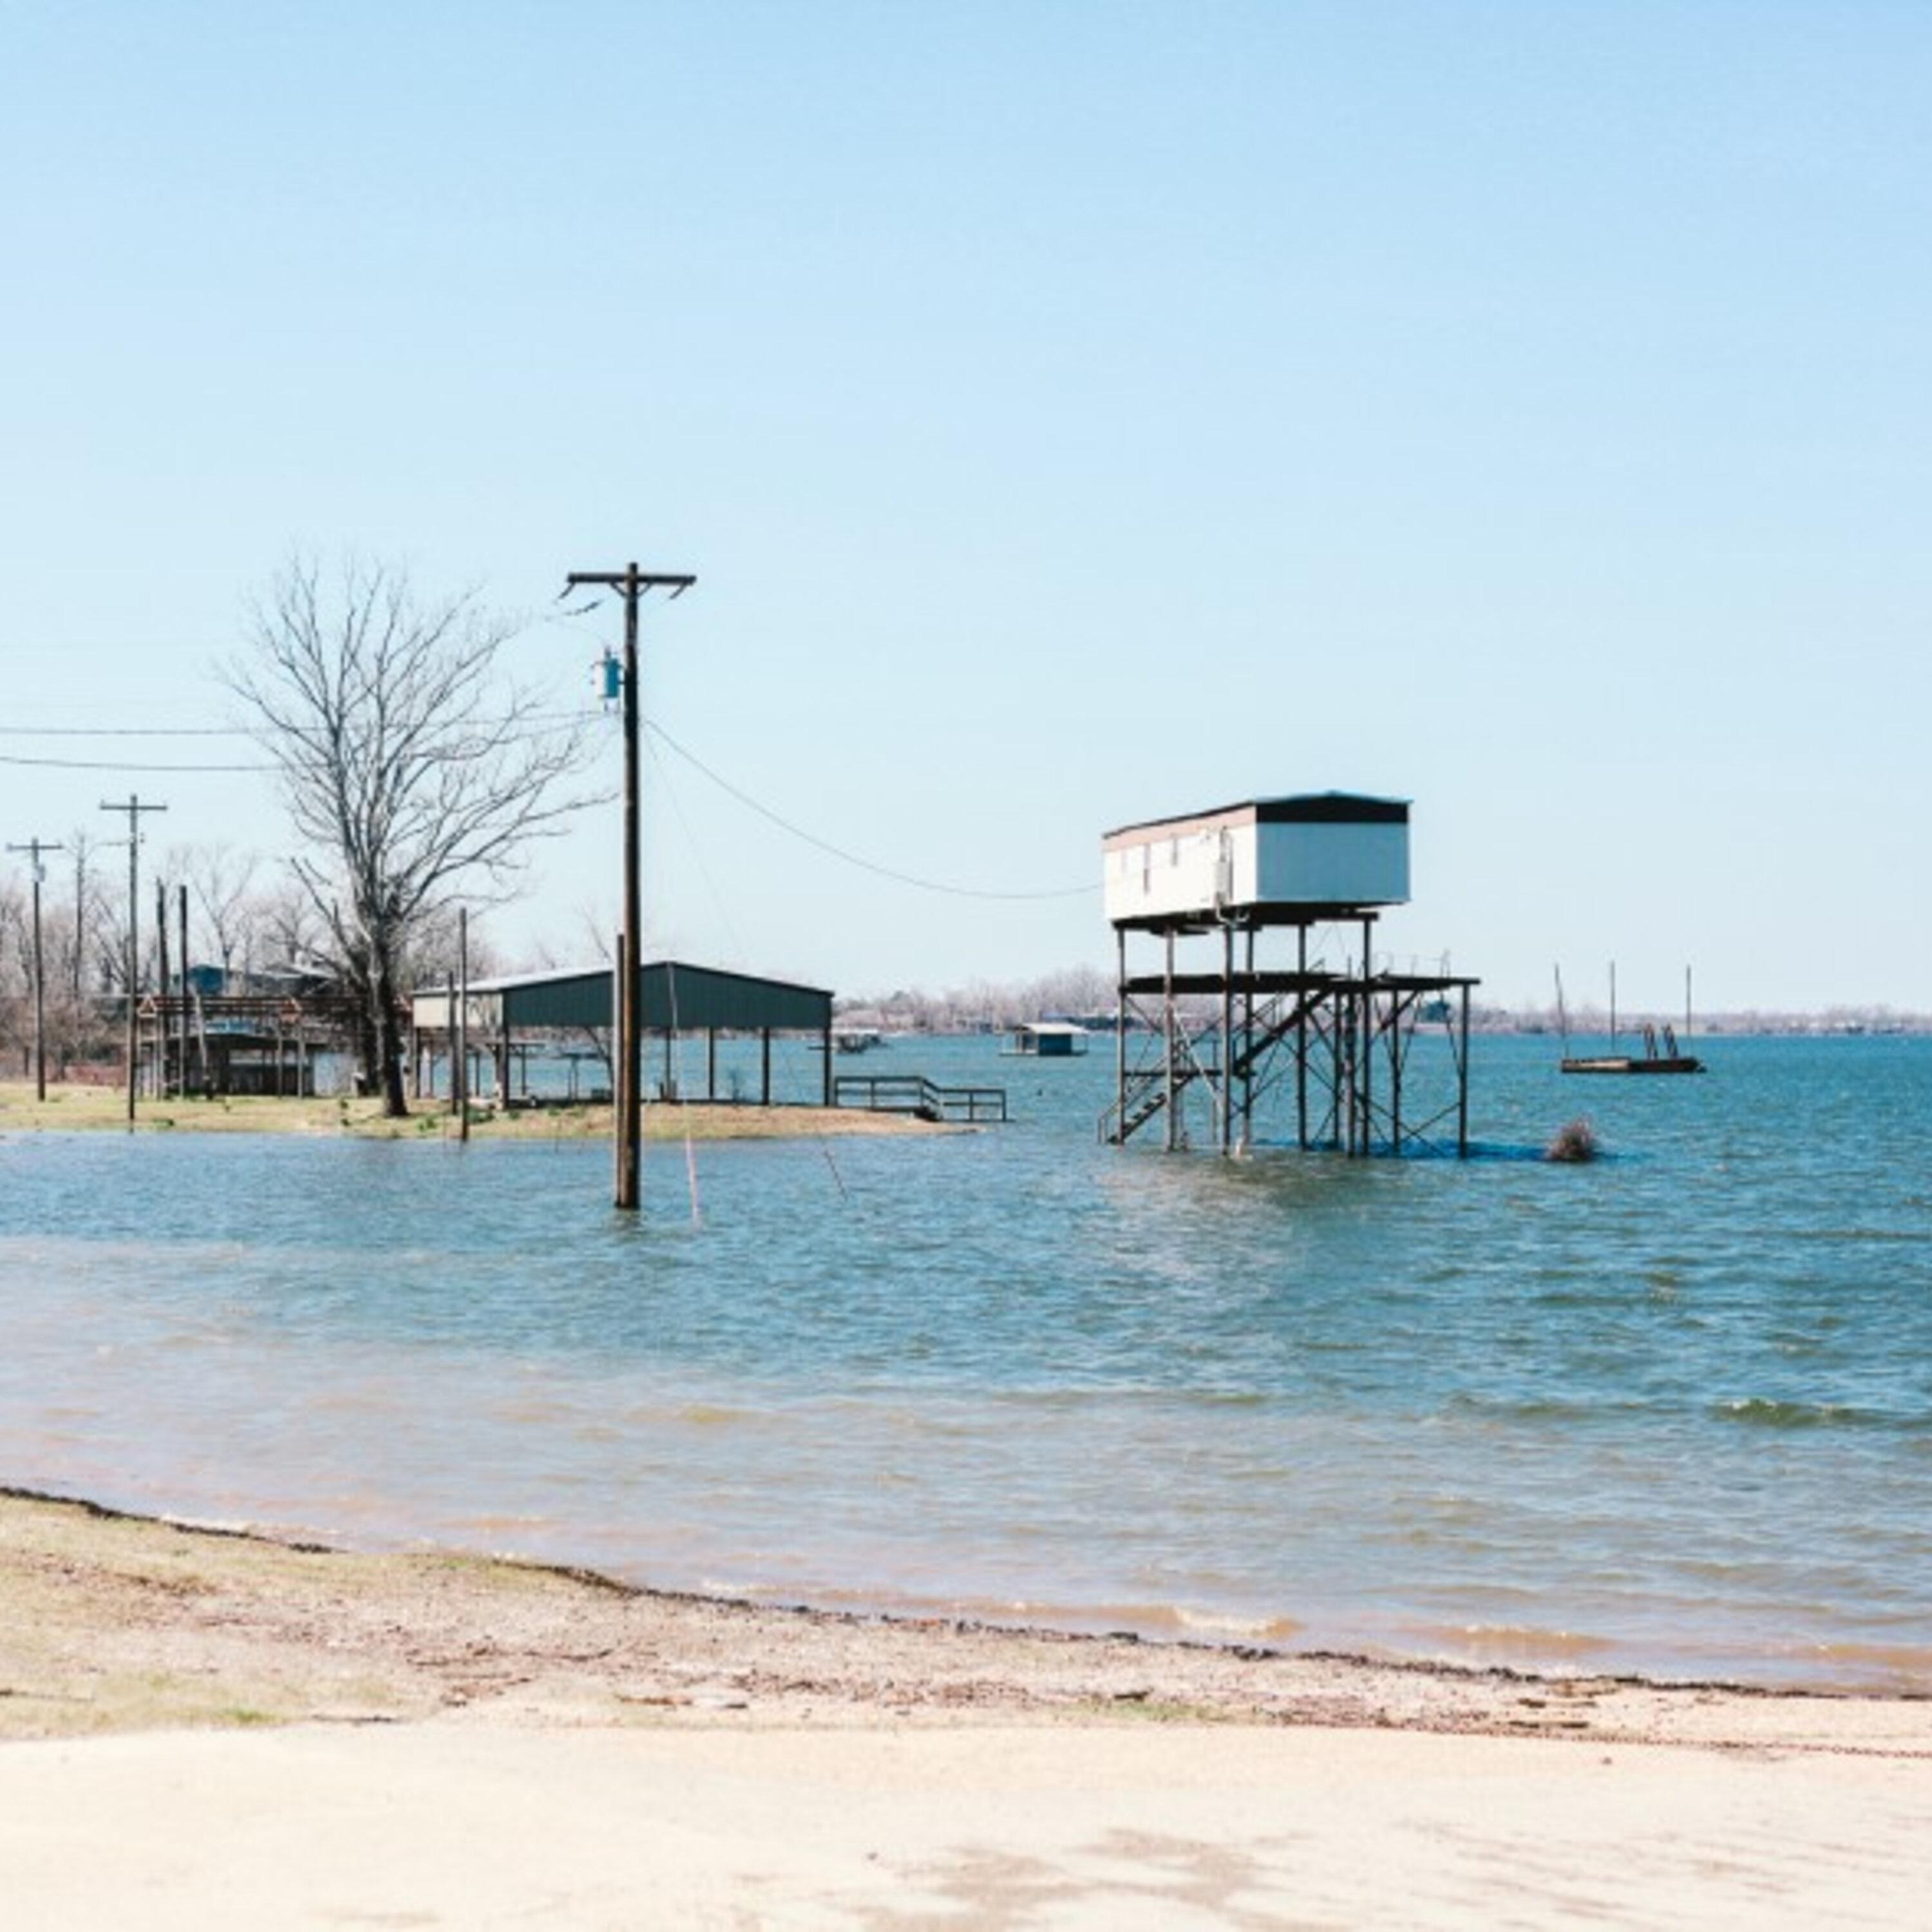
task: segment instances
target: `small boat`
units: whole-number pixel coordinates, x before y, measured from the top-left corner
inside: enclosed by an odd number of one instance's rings
[[[1569,1034],[1559,968],[1556,976],[1558,1017],[1564,1048],[1558,1071],[1568,1075],[1686,1075],[1706,1071],[1702,1059],[1682,1050],[1673,1029],[1666,1023],[1660,1029],[1648,1023],[1642,1028],[1645,1051],[1640,1056],[1616,1052],[1617,1040],[1615,965],[1610,967],[1610,1054],[1593,1056],[1573,1056],[1568,1052]],[[1690,1028],[1690,974],[1686,968],[1686,1036]]]

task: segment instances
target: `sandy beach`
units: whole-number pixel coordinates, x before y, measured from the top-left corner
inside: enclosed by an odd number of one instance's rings
[[[0,1507],[0,1815],[12,1925],[585,1925],[1905,1924],[1919,1922],[1932,1871],[1932,1701],[1490,1672],[758,1607],[633,1590],[596,1576],[453,1554],[357,1555],[115,1514],[82,1504],[8,1493]]]

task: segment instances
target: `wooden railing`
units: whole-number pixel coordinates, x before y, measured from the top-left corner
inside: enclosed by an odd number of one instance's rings
[[[836,1076],[833,1084],[833,1103],[838,1106],[910,1114],[932,1121],[950,1120],[975,1123],[1003,1123],[1008,1118],[1005,1088],[994,1086],[944,1087],[917,1074],[856,1074]]]

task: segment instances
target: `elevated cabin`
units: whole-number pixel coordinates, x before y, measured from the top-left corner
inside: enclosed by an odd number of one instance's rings
[[[1090,1041],[1087,1028],[1072,1022],[1042,1022],[1018,1024],[1013,1029],[1006,1052],[1014,1056],[1046,1058],[1076,1057],[1086,1053]]]
[[[1407,902],[1409,896],[1408,802],[1331,791],[1250,800],[1203,812],[1144,822],[1108,832],[1103,838],[1103,890],[1106,916],[1117,929],[1201,927],[1229,919],[1243,925],[1300,924]]]
[[[1252,799],[1210,810],[1133,824],[1102,835],[1102,897],[1118,954],[1114,1102],[1099,1124],[1102,1138],[1118,1145],[1158,1120],[1170,1150],[1190,1144],[1191,1106],[1225,1154],[1253,1144],[1256,1102],[1274,1092],[1292,1099],[1295,1142],[1359,1154],[1405,1152],[1453,1121],[1456,1151],[1467,1151],[1468,977],[1400,972],[1376,961],[1373,930],[1382,909],[1406,904],[1410,896],[1409,801],[1336,790]],[[1453,1092],[1420,1100],[1427,1063],[1410,1061],[1408,1049],[1424,1001],[1449,1030]],[[1160,948],[1157,970],[1130,968],[1130,952],[1150,938]],[[1346,928],[1311,953],[1311,940],[1326,926]],[[1280,958],[1280,934],[1292,935],[1292,956]]]

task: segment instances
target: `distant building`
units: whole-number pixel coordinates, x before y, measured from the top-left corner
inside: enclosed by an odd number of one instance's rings
[[[1088,1034],[1085,1028],[1072,1022],[1043,1022],[1022,1024],[1013,1029],[1006,1052],[1018,1056],[1048,1058],[1075,1057],[1088,1051]]]

